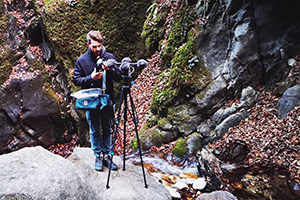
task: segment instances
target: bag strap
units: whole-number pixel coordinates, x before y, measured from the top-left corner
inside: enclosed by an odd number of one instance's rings
[[[103,71],[102,82],[102,87],[103,93],[105,93],[106,87],[106,70]]]

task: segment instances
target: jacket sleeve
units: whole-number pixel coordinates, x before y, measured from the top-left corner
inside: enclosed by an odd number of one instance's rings
[[[77,59],[77,62],[76,62],[73,74],[73,83],[77,86],[88,87],[92,84],[93,80],[92,79],[91,74],[90,74],[86,76],[85,76],[81,65],[80,64],[80,63]]]

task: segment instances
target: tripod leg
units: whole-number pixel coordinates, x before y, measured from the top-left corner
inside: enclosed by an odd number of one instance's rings
[[[137,129],[138,123],[135,111],[135,107],[133,102],[131,94],[129,92],[130,101],[132,109],[132,118],[134,122],[136,135],[138,146],[139,152],[141,163],[141,164],[143,175],[144,180],[145,188],[148,188],[147,181],[146,183],[146,178],[143,164],[142,155],[140,143],[139,138],[138,131]]]
[[[125,171],[125,151],[126,147],[125,149],[126,145],[126,131],[127,115],[128,108],[127,104],[127,100],[128,88],[125,88],[124,103],[124,124],[123,133],[124,131],[123,140],[123,148],[124,146],[123,151],[123,171]]]
[[[117,121],[115,122],[116,124],[114,134],[113,140],[113,144],[111,152],[110,161],[109,171],[108,175],[106,188],[109,189],[109,182],[111,171],[111,166],[113,158],[115,145],[116,139],[117,137],[118,127],[121,117],[121,113],[122,115],[121,109],[123,101],[123,89],[122,87],[120,101],[118,110]]]

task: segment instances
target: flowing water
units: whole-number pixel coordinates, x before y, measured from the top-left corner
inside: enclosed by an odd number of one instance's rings
[[[290,180],[288,172],[283,169],[279,169],[271,167],[254,166],[246,168],[242,167],[237,168],[235,164],[229,163],[223,163],[221,167],[224,174],[224,180],[226,180],[225,187],[240,200],[300,200],[300,187],[298,183]],[[144,166],[152,176],[167,187],[172,188],[177,182],[185,182],[189,187],[182,196],[181,199],[194,199],[203,192],[193,190],[192,185],[198,177],[197,162],[196,157],[191,157],[183,161],[177,158],[170,156],[166,156],[159,153],[147,152],[143,154]],[[135,165],[140,165],[140,157],[136,154],[132,154],[126,157],[126,159],[132,161]]]

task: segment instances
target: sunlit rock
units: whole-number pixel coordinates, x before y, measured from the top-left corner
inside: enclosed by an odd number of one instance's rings
[[[173,186],[174,188],[178,188],[180,190],[189,188],[188,187],[188,185],[182,181],[180,181],[176,182]]]
[[[201,190],[205,188],[207,183],[206,182],[204,178],[199,178],[194,182],[193,187],[195,190]]]
[[[179,192],[178,193],[178,189],[174,188],[167,187],[168,190],[170,194],[173,198],[181,198],[181,196]]]

